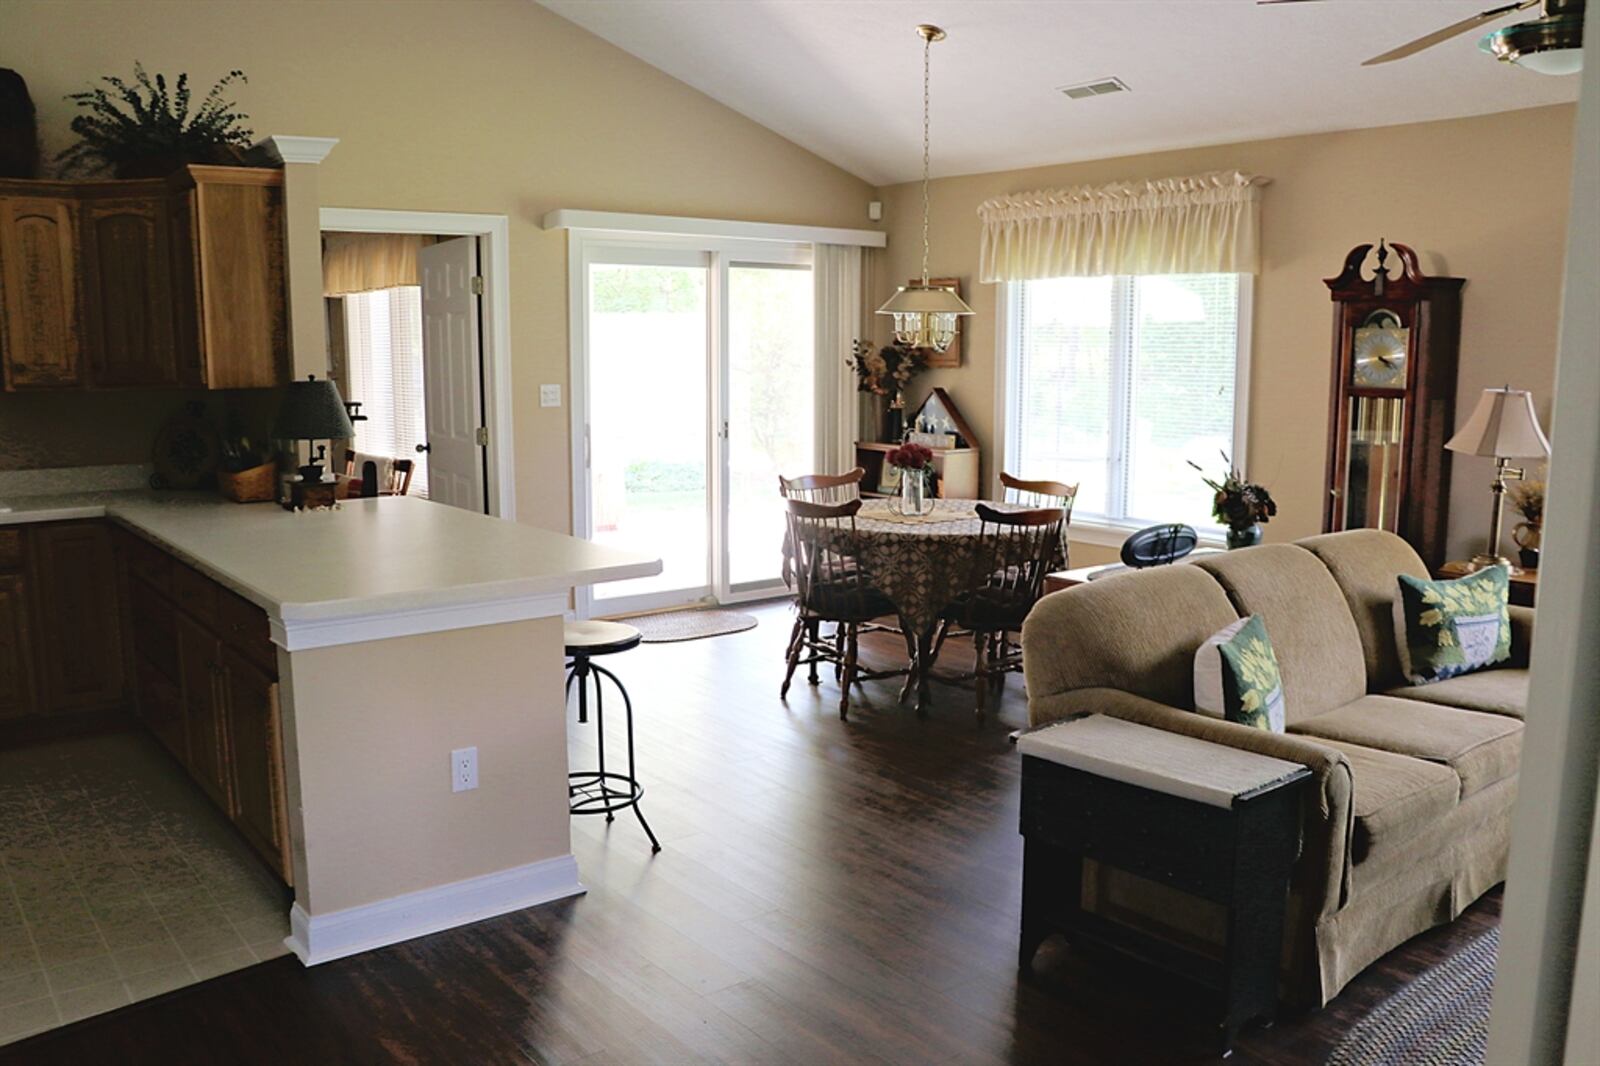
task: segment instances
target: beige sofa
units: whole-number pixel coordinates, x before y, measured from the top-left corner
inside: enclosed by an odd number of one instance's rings
[[[1030,721],[1035,727],[1081,711],[1107,714],[1302,763],[1316,774],[1304,815],[1302,851],[1293,875],[1285,949],[1285,995],[1293,1002],[1322,1006],[1363,968],[1413,935],[1450,920],[1504,877],[1527,691],[1533,611],[1512,606],[1512,660],[1497,667],[1426,686],[1407,686],[1401,674],[1390,613],[1399,573],[1430,576],[1411,546],[1390,534],[1365,529],[1203,557],[1189,563],[1107,578],[1045,596],[1025,621],[1023,643]],[[1262,616],[1280,662],[1288,732],[1275,735],[1194,712],[1192,669],[1194,651],[1212,633],[1247,613]],[[1175,900],[1170,889],[1100,869],[1084,892],[1110,914],[1183,939],[1215,942],[1220,923],[1204,904]]]

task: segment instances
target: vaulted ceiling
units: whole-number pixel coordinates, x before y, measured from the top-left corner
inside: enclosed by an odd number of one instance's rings
[[[911,180],[921,174],[921,43],[913,28],[928,21],[946,28],[949,38],[933,46],[933,169],[935,176],[1001,170],[1199,145],[1507,111],[1575,100],[1578,78],[1544,76],[1500,63],[1479,51],[1475,32],[1399,62],[1363,69],[1361,60],[1490,6],[1489,0],[1343,0],[1258,6],[1251,0],[704,0],[540,0],[544,6],[875,185]],[[1071,100],[1058,87],[1110,77],[1121,78],[1130,92]],[[1373,161],[1374,180],[1403,180],[1404,159]]]

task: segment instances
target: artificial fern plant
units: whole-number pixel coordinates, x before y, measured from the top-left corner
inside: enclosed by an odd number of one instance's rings
[[[232,70],[212,87],[191,116],[188,74],[179,74],[169,94],[167,79],[162,74],[148,75],[141,64],[135,63],[133,85],[116,76],[103,77],[101,85],[67,96],[81,111],[69,124],[79,139],[56,157],[66,173],[110,171],[116,178],[161,176],[187,163],[239,164],[254,132],[241,124],[248,116],[238,111],[236,102],[224,98],[224,90],[235,81],[248,82],[242,71]]]

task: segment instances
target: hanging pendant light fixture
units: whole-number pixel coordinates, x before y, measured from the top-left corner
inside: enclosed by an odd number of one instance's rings
[[[932,285],[929,278],[929,146],[930,60],[931,44],[945,38],[945,31],[934,25],[923,24],[917,27],[917,33],[924,39],[922,217],[922,259],[921,282],[902,287],[876,313],[892,316],[895,342],[904,346],[946,351],[955,338],[958,317],[974,314],[972,310],[951,288]]]

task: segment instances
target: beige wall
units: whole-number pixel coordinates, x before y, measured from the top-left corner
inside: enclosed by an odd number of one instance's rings
[[[1549,417],[1568,203],[1573,108],[1567,105],[1457,120],[1280,139],[939,180],[933,184],[932,275],[960,277],[976,314],[967,327],[962,368],[928,374],[917,384],[947,387],[993,457],[995,388],[995,286],[978,284],[979,203],[992,196],[1046,187],[1181,175],[1233,167],[1271,177],[1263,202],[1263,271],[1256,283],[1248,461],[1250,474],[1271,488],[1282,509],[1267,529],[1269,540],[1288,540],[1320,531],[1328,406],[1331,306],[1322,278],[1336,275],[1349,248],[1384,237],[1414,246],[1425,272],[1466,277],[1457,421],[1463,420],[1483,387],[1508,383],[1533,390],[1541,420]],[[881,190],[891,242],[876,281],[880,300],[919,270],[920,198],[915,184]],[[1474,551],[1486,533],[1491,467],[1488,460],[1456,460],[1451,497],[1451,554]],[[1085,551],[1073,561],[1098,561],[1104,554]]]
[[[566,796],[566,719],[562,698],[561,618],[534,620],[280,654],[297,904],[315,916],[570,854],[570,838]],[[449,753],[465,746],[479,748],[479,789],[451,792]]]
[[[566,234],[539,229],[545,211],[565,207],[863,227],[870,186],[527,0],[328,2],[5,0],[0,26],[7,61],[26,77],[52,154],[65,144],[70,111],[62,96],[103,73],[129,74],[136,58],[152,71],[187,72],[203,86],[235,66],[251,78],[236,95],[256,132],[340,137],[318,177],[324,206],[499,213],[511,216],[512,327],[517,489],[522,520],[560,530],[569,528],[567,409],[540,409],[538,385],[567,382]],[[130,408],[123,419],[142,427],[133,399],[104,402]]]

